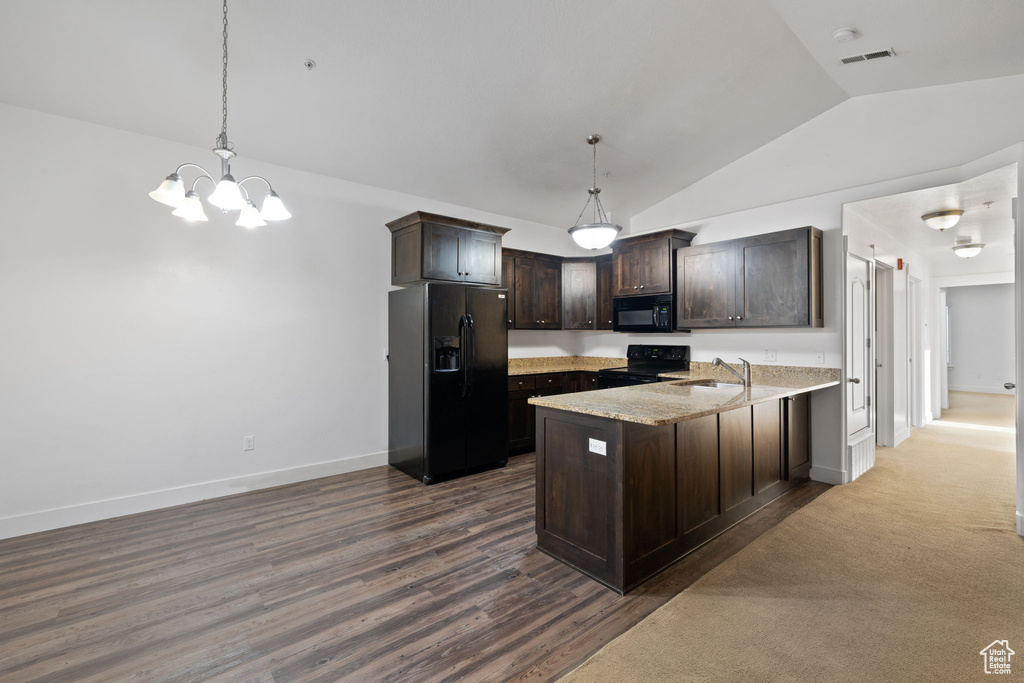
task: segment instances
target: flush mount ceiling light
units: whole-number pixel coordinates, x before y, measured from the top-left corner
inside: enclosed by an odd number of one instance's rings
[[[941,231],[955,226],[959,221],[964,212],[964,210],[955,209],[943,210],[930,213],[920,216],[928,227]]]
[[[621,231],[623,227],[612,223],[609,216],[604,210],[599,197],[601,189],[596,186],[596,145],[601,139],[599,134],[588,135],[587,141],[593,148],[593,186],[588,190],[589,196],[577,219],[576,224],[567,231],[578,245],[585,248],[595,250],[607,247]],[[593,211],[592,222],[583,224],[578,223],[593,199]]]
[[[979,254],[986,245],[983,243],[975,243],[969,239],[958,240],[955,246],[952,247],[953,251],[959,257],[968,259]]]
[[[222,130],[216,141],[216,147],[212,150],[221,160],[221,176],[219,182],[202,166],[192,163],[182,164],[148,195],[159,202],[175,208],[172,214],[190,221],[208,221],[195,188],[200,180],[208,179],[215,189],[207,198],[210,203],[225,213],[235,210],[241,211],[237,226],[251,228],[266,225],[265,221],[285,220],[291,217],[269,182],[261,176],[250,176],[236,182],[231,174],[229,160],[234,157],[233,144],[228,141],[227,130],[227,100],[228,32],[227,1],[223,1],[222,116]],[[264,198],[261,211],[257,211],[244,184],[257,179],[267,185],[268,191]],[[186,192],[180,173],[186,167],[197,168],[200,174],[192,184],[190,190]]]

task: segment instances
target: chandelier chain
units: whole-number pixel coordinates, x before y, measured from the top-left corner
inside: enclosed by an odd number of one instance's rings
[[[222,128],[221,135],[222,143],[226,148],[227,144],[227,79],[228,57],[228,49],[227,45],[228,37],[228,17],[227,0],[223,1],[223,45],[222,68]]]

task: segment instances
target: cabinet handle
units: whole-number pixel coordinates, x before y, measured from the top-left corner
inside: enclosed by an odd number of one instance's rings
[[[635,290],[639,288],[637,286],[633,286],[634,291]]]
[[[728,316],[729,321],[730,320],[733,320],[734,319],[733,316]]]
[[[644,285],[640,285],[640,288],[641,290],[644,289]]]
[[[522,383],[524,382],[520,381],[517,383],[521,386],[524,384]]]
[[[506,322],[508,322],[508,324],[512,324],[512,320],[510,319]]]
[[[850,378],[849,377],[848,382],[854,384],[860,384],[861,380],[858,378]]]
[[[588,320],[588,323],[586,324],[592,324],[593,322],[592,320]]]
[[[742,320],[742,316],[737,316],[736,320]]]
[[[470,271],[466,271],[465,274],[467,276],[471,275],[471,272]]]
[[[536,324],[540,324],[541,321],[540,320],[536,320],[535,322]]]
[[[458,275],[461,276],[465,274],[461,271],[458,271]]]
[[[541,320],[540,323],[542,324],[546,324],[546,321],[545,320]]]
[[[608,320],[607,323],[608,324],[612,324],[613,322],[612,320]]]

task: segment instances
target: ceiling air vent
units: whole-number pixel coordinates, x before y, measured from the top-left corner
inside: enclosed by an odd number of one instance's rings
[[[859,54],[846,57],[841,59],[841,63],[845,65],[860,62],[868,61],[881,58],[897,56],[895,52],[891,47],[890,49]]]

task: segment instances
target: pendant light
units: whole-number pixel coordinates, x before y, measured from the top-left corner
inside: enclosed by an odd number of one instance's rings
[[[619,225],[611,223],[610,217],[605,212],[599,198],[600,189],[596,185],[596,145],[601,139],[600,135],[595,134],[588,136],[587,141],[593,148],[593,186],[588,190],[589,196],[577,219],[576,224],[567,231],[578,245],[585,248],[595,250],[607,247],[616,237],[623,228]],[[582,224],[578,223],[593,199],[593,222]]]
[[[227,134],[227,100],[228,32],[227,1],[223,0],[222,116],[222,128],[213,151],[221,160],[220,181],[200,165],[192,163],[183,163],[148,195],[155,200],[175,208],[172,214],[190,221],[208,221],[196,190],[199,181],[206,179],[215,187],[207,199],[209,203],[225,213],[236,210],[241,212],[236,225],[250,229],[266,225],[266,221],[288,220],[291,216],[268,181],[261,176],[248,176],[236,182],[232,175],[229,162],[235,155]],[[262,210],[257,210],[245,187],[246,182],[258,180],[267,185],[268,190],[263,200]],[[185,167],[196,168],[200,173],[187,192],[180,173]]]
[[[955,226],[959,221],[964,212],[958,209],[952,209],[933,212],[920,216],[927,226],[933,229],[941,231]]]

